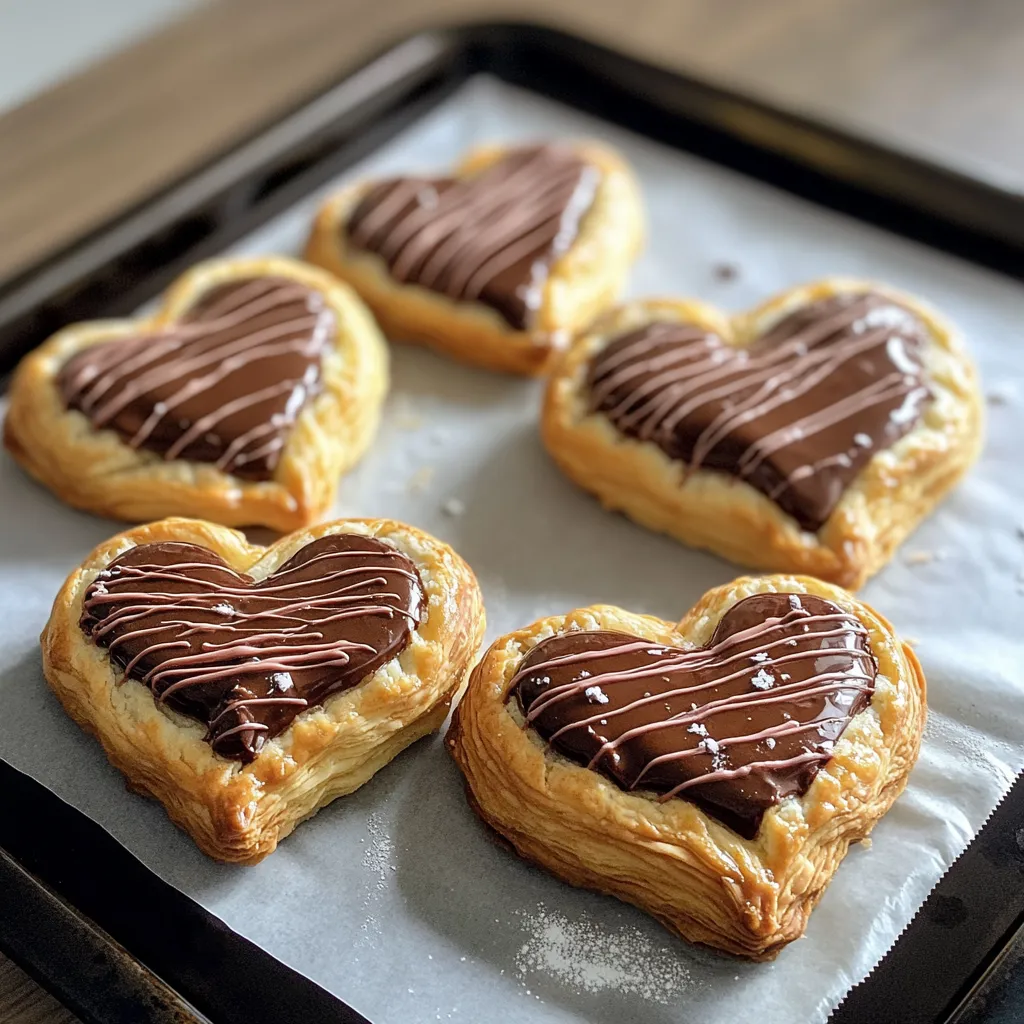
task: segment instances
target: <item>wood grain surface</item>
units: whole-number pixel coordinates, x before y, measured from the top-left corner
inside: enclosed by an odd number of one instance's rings
[[[1024,75],[1021,53],[1024,7],[1018,0],[764,0],[635,0],[610,4],[585,0],[522,0],[516,4],[479,0],[299,0],[219,0],[91,70],[52,89],[0,119],[0,278],[28,265],[166,183],[322,86],[388,43],[425,25],[514,16],[561,25],[665,65],[685,68],[984,174],[1024,183],[1024,109],[1019,101]]]
[[[0,1023],[5,1024],[76,1024],[77,1018],[37,985],[19,969],[0,955]]]
[[[30,265],[218,152],[403,35],[422,27],[470,20],[529,19],[566,28],[657,63],[694,72],[1024,190],[1024,4],[1017,0],[646,0],[521,0],[517,3],[471,0],[288,0],[219,0],[0,118],[0,279]],[[0,1024],[55,1024],[75,1019],[0,956]]]

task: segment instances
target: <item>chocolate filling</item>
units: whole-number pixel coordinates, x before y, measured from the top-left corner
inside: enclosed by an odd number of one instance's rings
[[[811,595],[765,593],[746,598],[727,610],[706,647],[681,649],[612,631],[572,631],[540,641],[520,663],[509,690],[527,721],[554,750],[577,763],[600,772],[625,790],[653,791],[665,799],[678,796],[691,801],[747,839],[756,838],[764,813],[785,797],[805,793],[851,719],[867,705],[874,690],[877,667],[862,623],[833,603]]]
[[[425,287],[459,301],[478,301],[495,309],[515,331],[531,328],[553,263],[567,251],[577,236],[580,220],[593,201],[599,172],[568,149],[552,145],[518,149],[469,178],[401,178],[376,183],[357,205],[344,228],[349,244],[382,257],[392,277],[403,283]]]
[[[81,628],[129,677],[149,686],[157,701],[207,724],[207,739],[219,755],[247,762],[254,760],[267,740],[281,734],[301,711],[322,704],[329,696],[357,685],[405,649],[425,606],[423,585],[413,562],[402,553],[379,540],[349,533],[321,537],[302,548],[273,574],[259,582],[228,567],[216,553],[192,543],[162,542],[132,547],[100,571],[86,592]]]
[[[289,432],[303,406],[320,390],[320,357],[333,335],[336,319],[320,293],[288,278],[260,277],[225,283],[206,292],[178,322],[163,330],[89,346],[72,357],[60,372],[58,384],[67,407],[84,413],[96,429],[114,429],[130,447],[150,450],[172,459],[212,463],[224,471],[246,479],[265,480],[273,475]]]
[[[747,347],[734,347],[700,326],[675,322],[656,322],[611,341],[592,361],[587,381],[591,408],[606,415],[621,433],[657,444],[669,456],[695,468],[717,469],[746,481],[770,498],[805,530],[816,531],[825,523],[851,482],[875,453],[894,444],[917,424],[928,394],[920,355],[928,333],[918,317],[882,295],[870,293],[840,295],[808,304],[787,315]]]

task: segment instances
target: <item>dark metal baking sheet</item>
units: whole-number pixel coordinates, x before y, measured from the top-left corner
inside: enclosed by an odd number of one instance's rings
[[[225,247],[342,170],[440,102],[471,75],[484,71],[827,206],[1018,278],[1024,276],[1024,202],[1014,193],[851,137],[697,81],[658,69],[560,32],[524,25],[489,25],[427,33],[409,39],[173,187],[63,252],[0,286],[0,371],[10,369],[17,357],[69,320],[126,313],[162,289],[185,265]],[[173,1002],[157,977],[211,1021],[364,1020],[331,995],[263,952],[154,875],[99,827],[29,778],[0,761],[0,867],[9,893],[0,925],[0,945],[91,1020],[122,1019],[102,998],[114,992],[107,974],[70,970],[45,949],[77,941],[68,922],[76,919],[125,974],[124,985],[148,983]],[[1004,1005],[1013,983],[1014,937],[1024,918],[1024,786],[1019,779],[989,823],[941,882],[888,957],[834,1014],[834,1021],[983,1021],[986,1006]],[[166,1020],[154,1003],[136,1019]],[[19,912],[36,892],[31,916]]]
[[[140,1021],[162,1024],[207,1020],[217,1024],[278,1024],[288,1021],[334,1024],[367,1024],[366,1019],[327,992],[241,936],[146,867],[98,825],[31,778],[0,761],[0,948],[89,1021],[105,1024]]]

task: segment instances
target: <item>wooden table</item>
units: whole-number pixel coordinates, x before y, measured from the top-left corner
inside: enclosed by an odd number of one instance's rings
[[[683,68],[985,176],[1007,181],[1024,191],[1024,5],[1017,0],[640,0],[612,3],[595,0],[526,0],[514,4],[488,0],[291,0],[220,0],[0,118],[0,278],[27,266],[249,132],[391,41],[425,25],[507,17],[538,20],[564,27],[666,66]],[[0,956],[0,1023],[57,1024],[74,1018]]]

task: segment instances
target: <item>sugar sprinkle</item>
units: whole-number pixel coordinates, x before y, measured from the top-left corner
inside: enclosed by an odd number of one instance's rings
[[[367,838],[359,840],[364,846],[362,862],[364,870],[372,877],[371,887],[367,888],[362,900],[363,920],[361,927],[362,935],[356,939],[356,946],[368,945],[373,949],[381,939],[381,929],[376,907],[388,887],[390,874],[395,871],[394,856],[394,844],[383,816],[375,812],[369,815],[366,821]]]
[[[383,818],[379,813],[373,812],[367,818],[366,825],[369,838],[363,857],[363,866],[375,876],[375,885],[378,890],[383,891],[387,886],[389,874],[394,871],[394,844]]]
[[[690,973],[676,951],[654,940],[636,927],[599,925],[585,913],[570,919],[560,912],[546,910],[541,903],[535,913],[525,914],[532,933],[522,945],[515,958],[516,972],[523,984],[537,985],[537,975],[554,979],[580,992],[595,993],[608,991],[635,996],[665,1005],[677,999],[690,987]]]

